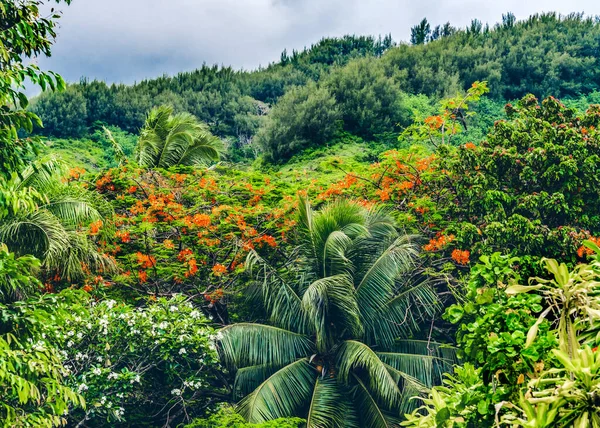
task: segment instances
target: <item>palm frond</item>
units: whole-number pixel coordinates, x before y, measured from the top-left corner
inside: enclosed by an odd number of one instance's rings
[[[347,400],[347,391],[343,390],[334,377],[327,377],[323,378],[317,378],[314,388],[306,420],[306,424],[307,428],[341,428],[351,426],[348,422],[349,416],[353,416],[351,405]]]
[[[276,365],[264,364],[262,365],[258,365],[241,368],[236,372],[233,390],[234,392],[234,397],[241,397],[245,396],[253,391],[263,382],[274,373],[280,369],[285,365]]]
[[[402,372],[417,379],[429,388],[433,386],[435,382],[439,380],[436,376],[436,365],[451,365],[452,361],[441,358],[437,356],[405,353],[389,352],[376,352],[377,356],[385,363],[397,370]]]
[[[312,394],[317,374],[314,368],[303,358],[291,363],[274,373],[262,383],[250,394],[243,399],[238,405],[237,410],[246,420],[252,423],[260,423],[279,418],[297,415],[310,399]]]
[[[125,154],[121,145],[117,142],[112,133],[107,127],[103,126],[102,128],[108,141],[109,141],[113,149],[114,153],[115,160],[121,165],[125,162],[127,158]]]
[[[346,253],[352,244],[352,239],[342,231],[332,231],[325,241],[322,259],[323,270],[322,275],[325,276],[345,273],[350,275],[353,271],[351,261],[346,257]]]
[[[385,350],[390,353],[414,355],[417,356],[431,357],[432,366],[431,367],[431,384],[437,384],[441,383],[445,373],[451,373],[454,365],[459,363],[457,355],[457,348],[449,345],[427,340],[398,340],[394,345]],[[404,371],[425,382],[424,377],[416,374],[406,367]],[[395,364],[389,359],[385,361],[400,370],[401,366]]]
[[[70,281],[79,280],[85,277],[87,272],[108,273],[112,273],[116,271],[116,265],[114,260],[106,255],[99,252],[97,246],[87,238],[86,234],[70,231],[68,234],[68,245],[47,253],[44,259],[43,264],[44,269],[57,272],[62,277]]]
[[[69,247],[69,233],[55,216],[50,212],[46,210],[38,210],[33,213],[12,217],[0,223],[0,242],[4,242],[10,250],[20,255],[27,254],[31,254],[43,260],[49,256],[54,256],[60,254],[63,249]]]
[[[338,372],[340,380],[347,385],[350,383],[351,377],[357,370],[365,373],[369,390],[377,400],[387,408],[392,409],[399,405],[401,401],[402,394],[395,379],[391,376],[386,366],[379,358],[374,351],[364,344],[356,341],[349,340],[342,343],[337,354],[337,360]]]
[[[404,285],[380,310],[380,315],[369,319],[369,330],[367,334],[367,340],[386,347],[391,345],[400,337],[410,337],[420,330],[424,320],[431,319],[440,309],[438,295],[433,283],[427,279],[415,284],[411,277]]]
[[[306,313],[302,308],[301,299],[293,288],[257,253],[252,249],[248,255],[246,261],[246,266],[256,279],[254,286],[250,291],[250,298],[259,298],[264,306],[269,318],[270,322],[279,327],[284,329],[293,331],[297,333],[307,334],[314,331],[307,319]]]
[[[240,323],[224,327],[220,331],[222,338],[219,343],[219,349],[224,361],[229,367],[238,368],[250,366],[270,364],[271,365],[282,365],[311,354],[314,352],[314,345],[307,336],[268,325],[245,323]]]
[[[331,347],[342,332],[346,331],[353,337],[360,337],[362,333],[362,325],[360,319],[360,312],[354,291],[353,285],[350,275],[341,274],[316,280],[307,289],[302,298],[302,309],[307,315],[308,320],[313,323],[316,334],[316,345],[319,352],[324,352]]]
[[[386,364],[386,368],[402,390],[402,396],[401,401],[397,409],[394,409],[394,413],[402,415],[412,411],[418,406],[417,402],[414,398],[421,397],[425,397],[429,394],[430,389],[416,378],[391,366]]]
[[[361,304],[360,308],[365,326],[365,332],[368,338],[377,337],[377,329],[380,323],[380,318],[389,301],[394,295],[395,280],[414,265],[414,260],[418,253],[417,248],[409,235],[398,238],[382,252],[369,264],[367,269],[357,278],[358,282],[356,289],[357,299]]]
[[[26,167],[21,173],[20,177],[14,177],[11,181],[11,185],[17,189],[22,189],[30,187],[34,188],[42,193],[46,193],[51,188],[57,184],[57,177],[65,173],[66,169],[66,163],[54,155],[50,157],[40,160],[33,163]]]
[[[141,131],[136,150],[136,160],[141,166],[150,167],[168,168],[175,165],[205,165],[218,160],[223,149],[223,144],[219,139],[211,134],[206,126],[198,121],[194,116],[188,113],[173,114],[173,108],[169,106],[159,106],[151,110]]]
[[[389,417],[378,404],[375,398],[359,377],[352,375],[354,381],[356,385],[353,395],[359,417],[361,422],[361,426],[373,428],[388,428],[394,426],[392,421],[387,418]]]

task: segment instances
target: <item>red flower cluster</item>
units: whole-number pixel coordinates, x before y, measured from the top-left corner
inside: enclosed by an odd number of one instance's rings
[[[454,249],[451,255],[452,259],[457,263],[462,265],[466,265],[470,263],[470,253],[468,250],[464,250]]]

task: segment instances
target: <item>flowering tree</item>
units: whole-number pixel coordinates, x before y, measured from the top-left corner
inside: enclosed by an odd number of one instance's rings
[[[18,303],[4,310],[4,318],[18,328],[29,348],[37,352],[53,354],[66,385],[85,398],[86,407],[77,406],[77,401],[65,410],[68,420],[76,424],[82,422],[102,425],[130,421],[166,425],[188,420],[194,416],[199,416],[227,397],[214,344],[218,336],[200,310],[180,296],[153,302],[146,308],[137,308],[109,299],[98,303],[83,291],[66,291],[56,295],[46,295],[35,301]],[[56,323],[48,324],[47,319],[56,319]]]

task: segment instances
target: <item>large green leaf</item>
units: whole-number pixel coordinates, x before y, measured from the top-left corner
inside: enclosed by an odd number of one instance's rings
[[[385,363],[381,361],[374,351],[361,342],[349,340],[342,343],[338,351],[337,355],[338,377],[344,384],[349,385],[352,379],[352,375],[358,372],[363,373],[366,378],[367,385],[371,393],[385,408],[392,409],[396,407],[400,404],[402,397],[402,393],[399,388],[397,382],[389,372]]]
[[[310,403],[317,374],[315,369],[310,365],[306,359],[300,359],[284,367],[273,374],[262,383],[250,394],[243,399],[238,405],[238,412],[247,420],[252,423],[259,423],[283,417],[288,417],[296,415]]]
[[[321,352],[326,352],[339,338],[342,332],[346,332],[353,337],[360,337],[362,333],[362,326],[360,320],[360,314],[350,275],[342,274],[320,279],[312,283],[305,292],[302,301],[302,308],[308,318],[314,325],[317,349]]]
[[[226,364],[231,367],[238,368],[260,365],[284,365],[296,360],[301,357],[305,357],[314,353],[314,345],[307,336],[271,326],[259,324],[244,323],[227,326],[220,330],[222,337],[219,343],[219,349]]]
[[[317,378],[315,385],[307,417],[307,428],[340,428],[349,426],[349,417],[353,413],[350,408],[350,404],[347,399],[346,393],[338,383],[334,377]]]

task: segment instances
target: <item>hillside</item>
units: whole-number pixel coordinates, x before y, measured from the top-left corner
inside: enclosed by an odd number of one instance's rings
[[[155,105],[172,104],[176,110],[189,112],[208,125],[214,134],[226,140],[231,160],[249,160],[263,152],[268,160],[282,161],[305,148],[324,145],[342,129],[367,140],[390,141],[417,116],[423,117],[431,113],[437,99],[468,89],[474,81],[488,81],[490,101],[478,112],[491,117],[500,114],[504,103],[531,93],[541,98],[551,95],[564,99],[579,98],[597,90],[600,85],[600,54],[597,48],[600,26],[596,20],[575,14],[563,17],[550,12],[517,22],[511,14],[504,15],[503,22],[490,27],[475,21],[467,28],[459,29],[447,25],[424,34],[413,45],[393,42],[390,37],[382,38],[350,36],[337,39],[324,39],[302,52],[282,53],[281,61],[255,71],[237,71],[230,68],[204,65],[196,71],[144,81],[131,86],[106,84],[102,82],[85,80],[69,86],[65,92],[45,94],[33,101],[32,108],[44,121],[43,134],[60,138],[84,138],[104,123],[137,135],[148,111]],[[474,136],[483,136],[493,121],[473,125],[480,129]]]

